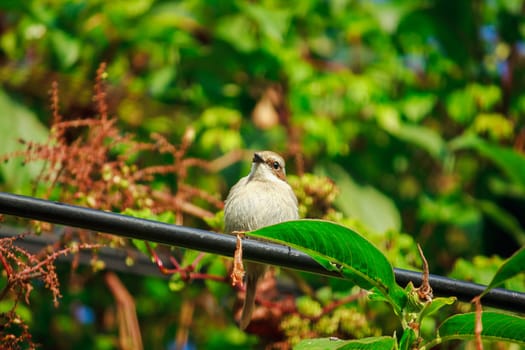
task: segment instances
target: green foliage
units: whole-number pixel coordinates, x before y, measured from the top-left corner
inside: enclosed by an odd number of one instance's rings
[[[82,193],[75,192],[74,181],[59,184],[42,181],[41,170],[46,161],[22,163],[18,157],[0,165],[0,190],[21,193],[51,193],[51,198],[91,206],[108,203],[104,210],[124,211],[124,202],[134,204],[130,215],[223,231],[221,203],[230,187],[249,170],[249,155],[237,150],[271,149],[286,155],[288,179],[299,199],[301,217],[318,218],[339,223],[365,236],[363,245],[386,269],[362,270],[368,260],[345,261],[346,254],[331,255],[335,250],[325,251],[316,259],[336,258],[348,275],[365,287],[391,285],[390,267],[414,268],[420,265],[414,242],[421,243],[433,273],[451,274],[456,278],[489,282],[503,260],[525,244],[525,161],[525,63],[522,1],[295,1],[290,3],[231,1],[216,2],[143,0],[123,1],[1,1],[0,6],[0,150],[4,153],[26,150],[28,142],[44,142],[55,114],[49,111],[49,91],[53,80],[59,82],[60,113],[65,121],[90,119],[102,113],[93,104],[93,85],[100,62],[106,61],[107,106],[121,135],[133,135],[133,143],[116,141],[106,159],[109,165],[124,159],[126,167],[96,166],[92,180],[107,190],[106,196],[90,196],[91,185]],[[165,347],[176,332],[189,333],[165,313],[178,314],[181,303],[166,304],[191,289],[198,303],[190,332],[198,348],[251,347],[256,341],[232,327],[233,293],[227,284],[206,278],[203,284],[186,281],[178,273],[168,282],[177,292],[151,298],[138,278],[127,282],[135,297],[146,348]],[[399,322],[382,303],[364,303],[359,298],[312,321],[294,313],[284,315],[288,323],[286,339],[300,338],[314,328],[338,328],[337,337],[356,337],[341,330],[350,308],[369,321],[364,328],[393,335]],[[345,281],[301,275],[294,277],[304,294],[323,308],[348,295],[350,289]],[[173,249],[169,253],[196,273],[227,276],[231,267],[226,259]],[[151,134],[160,134],[174,146],[185,142],[187,153],[179,161],[174,151],[156,152],[165,142],[140,152],[137,145],[151,143]],[[98,319],[98,333],[92,330],[93,344],[105,349],[116,337],[116,330],[103,328]],[[35,325],[39,339],[71,339],[58,331],[61,327],[45,328],[57,320]],[[54,314],[61,324],[73,325],[68,306],[74,306],[69,289],[63,288],[65,306]],[[163,170],[133,182],[117,180],[160,165],[172,166],[179,171]],[[71,147],[89,134],[84,127],[70,127],[63,142]],[[430,334],[446,315],[462,309],[454,304],[424,318],[431,321]],[[271,330],[253,330],[264,339],[279,339],[283,326],[264,319]],[[493,283],[500,282],[521,269],[519,263],[510,262]],[[77,152],[67,163],[80,165],[97,152]],[[103,286],[90,283],[83,285],[94,297],[108,294]],[[522,276],[505,282],[505,287],[522,288]],[[150,319],[153,302],[166,314]],[[409,347],[412,337],[407,330],[399,339]],[[160,197],[167,199],[162,207],[150,205]],[[133,242],[144,252],[149,252],[144,242]],[[77,336],[82,325],[67,328]],[[99,309],[98,315],[106,314],[109,302]],[[82,339],[67,344],[81,349]],[[54,177],[65,173],[54,169]],[[199,332],[214,328],[216,333]],[[166,326],[158,327],[161,318]]]
[[[376,289],[384,298],[390,302],[396,314],[400,314],[406,300],[400,288],[395,282],[392,266],[380,251],[364,238],[349,228],[331,222],[315,220],[298,220],[265,227],[249,233],[255,237],[270,239],[277,242],[287,244],[295,248],[305,251],[321,265],[330,271],[335,271],[364,289]]]
[[[401,225],[399,212],[392,200],[388,198],[376,189],[369,186],[361,186],[357,183],[340,167],[336,165],[330,165],[325,167],[326,170],[320,170],[330,175],[339,188],[340,194],[336,199],[335,204],[342,212],[345,216],[354,217],[360,222],[371,230],[377,232],[384,232],[390,230],[399,231]],[[352,200],[347,200],[347,198],[352,198]]]
[[[525,156],[511,149],[493,144],[492,144],[471,134],[467,134],[455,140],[450,145],[455,149],[466,149],[470,148],[475,150],[483,156],[488,158],[500,167],[503,172],[512,180],[515,185],[520,186],[520,188],[525,187]]]
[[[345,227],[327,221],[311,220],[296,220],[269,226],[250,232],[251,236],[289,245],[306,253],[329,271],[337,271],[344,277],[364,289],[373,290],[381,296],[370,295],[373,300],[385,300],[391,304],[403,327],[403,333],[399,343],[399,349],[412,349],[423,341],[420,330],[423,319],[439,312],[439,310],[456,302],[455,297],[433,299],[432,294],[421,294],[425,286],[415,288],[410,282],[403,292],[394,280],[392,268],[381,252],[357,233]],[[442,342],[457,339],[474,339],[477,335],[483,339],[515,342],[521,344],[525,344],[525,318],[492,312],[484,312],[480,311],[482,329],[481,333],[476,333],[476,313],[467,313],[450,317],[443,322],[434,338],[421,348],[431,347]],[[524,271],[523,248],[502,265],[485,291],[481,296],[504,281]],[[305,340],[297,344],[299,349],[324,349],[369,348],[358,341],[352,341],[341,344],[337,338]],[[322,313],[321,306],[314,301],[303,298],[297,300],[298,312],[310,317],[319,317]],[[393,349],[395,342],[394,338],[374,337],[363,342],[375,348]],[[302,323],[302,329],[298,334],[308,334],[309,322],[296,317],[295,322]],[[287,320],[284,327],[289,327],[291,320]],[[338,327],[331,327],[334,334]],[[384,343],[388,338],[392,341]]]
[[[492,289],[500,285],[507,280],[512,278],[516,276],[517,274],[525,272],[523,267],[525,266],[525,247],[519,250],[503,263],[498,270],[491,281],[488,285],[486,290],[482,293],[482,297],[484,295]]]
[[[389,337],[377,337],[375,338],[363,339],[351,341],[343,341],[339,339],[325,338],[327,339],[313,339],[305,340],[298,344],[294,349],[299,350],[328,350],[365,349],[391,350],[396,348],[394,339]]]
[[[48,132],[38,120],[34,112],[29,109],[15,99],[6,94],[1,88],[0,91],[0,110],[2,110],[5,116],[2,120],[2,126],[0,129],[0,139],[2,139],[2,151],[6,153],[14,152],[20,150],[20,140],[30,140],[40,142],[44,140],[47,136]],[[26,165],[19,162],[2,162],[0,165],[0,173],[3,179],[3,183],[14,192],[19,193],[29,194],[28,187],[28,183],[38,175],[42,167],[42,163],[33,163]]]
[[[152,212],[152,210],[148,208],[137,210],[128,208],[122,212],[122,214],[150,220],[158,221],[167,223],[174,224],[175,220],[173,213],[170,211],[165,212],[158,215]],[[131,241],[136,248],[144,254],[149,255],[149,251],[144,241],[136,239],[131,239]],[[155,248],[156,244],[154,243],[149,243],[151,247]]]
[[[525,325],[525,319],[515,316],[505,314],[490,312],[482,312],[482,318],[483,329],[481,332],[482,337],[487,340],[498,341],[510,341],[518,344],[525,345],[525,335],[523,332]],[[429,349],[436,343],[458,339],[474,339],[475,335],[475,313],[467,313],[453,316],[446,320],[439,328],[439,338],[431,344],[426,345]],[[425,350],[427,347],[423,347]]]

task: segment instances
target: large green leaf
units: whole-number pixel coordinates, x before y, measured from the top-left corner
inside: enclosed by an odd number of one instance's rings
[[[474,149],[479,152],[482,156],[489,158],[493,162],[514,182],[522,187],[525,187],[525,156],[517,152],[511,148],[501,146],[486,141],[472,134],[465,134],[452,141],[450,145],[454,150],[465,149]]]
[[[423,126],[405,123],[390,131],[393,135],[402,140],[413,144],[425,150],[433,157],[439,160],[443,160],[445,158],[446,152],[445,142],[438,132]]]
[[[486,289],[482,294],[482,296],[484,295],[492,289],[500,285],[507,280],[515,276],[520,273],[525,272],[525,247],[523,247],[514,254],[504,262],[495,275],[492,280],[489,284]]]
[[[384,232],[388,230],[400,231],[401,227],[401,216],[395,204],[392,200],[375,188],[369,185],[361,186],[341,167],[335,164],[327,164],[326,166],[316,168],[315,172],[320,175],[328,176],[334,180],[340,190],[340,194],[335,201],[336,206],[345,214],[351,217],[355,217],[368,228],[376,232]]]
[[[344,226],[328,221],[307,219],[284,222],[276,225],[268,226],[252,232],[249,235],[289,245],[308,254],[320,264],[328,270],[340,272],[342,276],[352,281],[364,289],[376,288],[385,298],[391,302],[396,312],[400,311],[404,305],[405,299],[404,291],[396,284],[392,266],[385,257],[376,247],[363,237],[354,231]]]
[[[481,333],[483,339],[488,340],[514,342],[525,345],[525,319],[520,317],[504,314],[492,312],[482,312],[482,319],[483,329]],[[467,313],[453,316],[449,318],[440,326],[438,331],[439,337],[421,349],[429,348],[437,342],[441,342],[453,340],[467,340],[475,338],[475,325],[476,313]]]
[[[395,339],[391,337],[373,337],[356,340],[345,341],[335,338],[306,339],[297,344],[294,348],[296,350],[342,350],[357,349],[364,350],[368,349],[375,350],[391,350],[395,348]]]
[[[484,200],[476,199],[478,200],[473,200],[474,204],[486,215],[502,228],[511,234],[518,244],[525,245],[525,230],[521,226],[519,220],[504,209],[498,206],[495,202],[488,200]]]
[[[0,89],[0,107],[2,122],[2,126],[0,129],[0,154],[3,155],[23,150],[25,146],[20,143],[20,139],[36,142],[42,142],[46,140],[48,132],[46,128],[40,123],[36,115],[29,109],[17,101]],[[38,175],[42,168],[42,162],[32,162],[24,165],[21,158],[15,158],[5,163],[0,163],[0,172],[5,181],[6,187],[9,191],[28,194],[30,193],[31,180]]]

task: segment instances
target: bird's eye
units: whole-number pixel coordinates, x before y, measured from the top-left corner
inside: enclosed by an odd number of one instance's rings
[[[275,161],[274,161],[272,165],[275,170],[277,170],[281,167],[280,166],[279,162]]]

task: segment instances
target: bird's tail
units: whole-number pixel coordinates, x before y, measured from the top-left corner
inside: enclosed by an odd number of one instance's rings
[[[246,291],[245,298],[240,321],[239,325],[242,330],[246,329],[250,322],[252,317],[253,312],[255,308],[255,301],[257,285],[260,278],[263,277],[267,270],[267,266],[262,264],[252,263],[248,262],[246,265],[247,274],[246,275]]]
[[[252,279],[247,276],[246,287],[246,293],[240,321],[239,325],[242,330],[246,329],[251,320],[252,315],[255,307],[255,300],[257,283],[257,279]]]

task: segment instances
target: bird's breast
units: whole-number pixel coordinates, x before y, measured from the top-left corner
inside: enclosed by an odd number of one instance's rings
[[[226,202],[225,209],[225,231],[230,233],[234,231],[248,231],[285,221],[298,219],[297,198],[288,184],[284,182],[281,184],[250,181],[247,181],[243,184],[241,183],[233,188]]]

